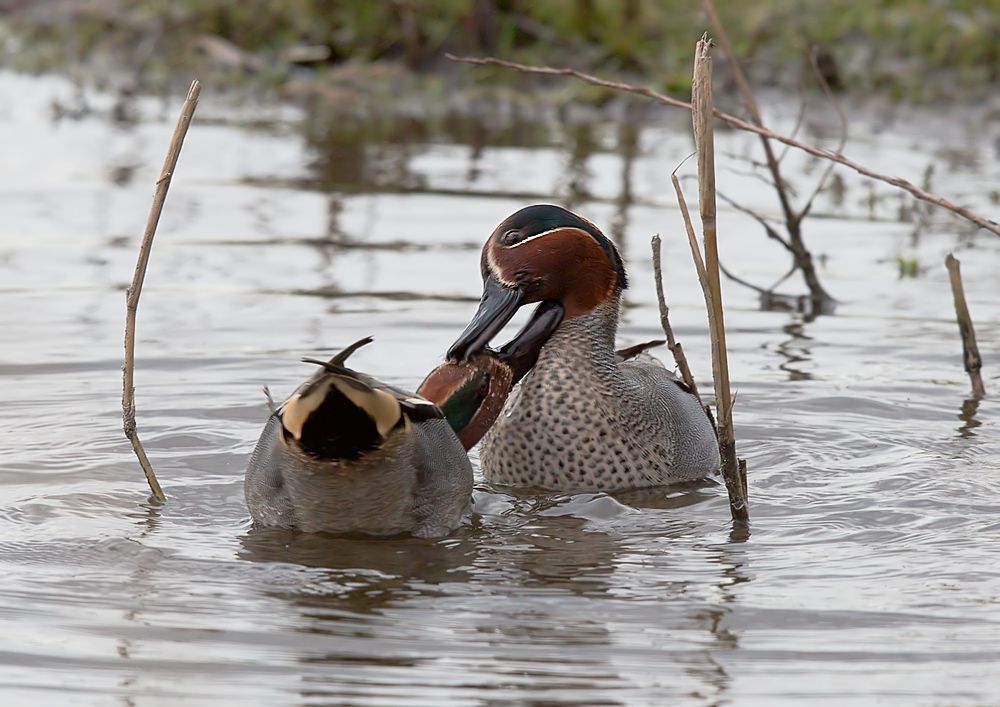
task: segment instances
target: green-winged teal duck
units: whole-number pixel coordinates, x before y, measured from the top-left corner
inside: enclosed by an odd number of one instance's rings
[[[358,340],[327,362],[304,359],[321,367],[269,417],[248,465],[245,480],[245,498],[253,520],[259,525],[315,532],[391,535],[405,533],[426,537],[442,536],[457,527],[472,495],[473,473],[466,450],[475,444],[496,418],[512,385],[534,364],[540,347],[561,318],[561,307],[552,305],[519,334],[524,343],[501,354],[486,351],[463,363],[447,362],[428,375],[415,396],[344,366],[349,356],[372,339]]]
[[[533,302],[559,302],[563,308],[563,318],[542,348],[536,364],[510,395],[499,418],[483,439],[480,456],[485,479],[492,483],[569,491],[641,488],[703,478],[719,470],[720,458],[712,424],[696,399],[656,358],[642,352],[627,360],[614,349],[623,292],[628,284],[623,262],[615,246],[594,224],[567,210],[553,205],[534,205],[516,212],[497,227],[483,248],[481,262],[485,290],[476,315],[448,353],[449,360],[464,361],[482,351],[522,305]],[[516,349],[522,345],[517,337],[501,351]]]

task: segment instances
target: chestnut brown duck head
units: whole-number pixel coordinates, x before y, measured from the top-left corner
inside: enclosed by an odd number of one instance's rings
[[[523,305],[534,302],[562,306],[562,318],[542,347],[535,366],[524,378],[517,393],[510,396],[500,417],[483,438],[480,456],[485,480],[498,484],[532,486],[563,491],[639,488],[701,478],[716,472],[720,463],[714,428],[696,398],[683,388],[658,360],[641,350],[627,359],[614,349],[623,291],[627,286],[626,271],[617,247],[591,222],[556,205],[533,205],[514,213],[495,229],[483,248],[481,261],[484,289],[478,312],[448,352],[449,361],[472,361]],[[500,351],[516,350],[523,343],[518,335]]]
[[[480,264],[485,286],[478,313],[448,352],[449,360],[462,360],[482,349],[510,320],[522,305],[549,300],[561,304],[566,320],[588,313],[604,302],[621,295],[627,286],[627,278],[622,260],[615,246],[593,223],[563,208],[552,205],[534,205],[516,212],[497,227],[484,245]]]

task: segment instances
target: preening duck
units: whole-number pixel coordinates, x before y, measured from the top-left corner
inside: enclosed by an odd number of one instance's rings
[[[480,260],[485,289],[476,315],[448,352],[449,361],[467,361],[481,352],[521,306],[532,302],[559,303],[563,317],[542,347],[536,364],[510,395],[499,418],[483,439],[480,454],[484,478],[491,483],[565,491],[612,490],[647,487],[703,478],[716,472],[721,464],[713,426],[695,397],[656,359],[644,352],[627,359],[616,352],[614,345],[627,277],[622,259],[613,243],[590,221],[555,205],[535,205],[520,210],[501,223],[487,240]],[[516,349],[521,343],[518,336],[504,350]]]
[[[446,362],[431,373],[414,395],[345,366],[348,357],[372,338],[359,340],[326,362],[303,359],[320,367],[269,417],[250,460],[245,477],[245,498],[252,517],[258,525],[315,532],[391,535],[405,533],[425,537],[443,536],[458,526],[472,496],[473,472],[466,451],[477,442],[499,413],[512,385],[534,364],[541,345],[561,319],[561,308],[553,303],[519,334],[519,343],[500,353],[485,351],[462,363]]]

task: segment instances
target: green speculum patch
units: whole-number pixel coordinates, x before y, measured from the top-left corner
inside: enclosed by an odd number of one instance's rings
[[[473,375],[461,384],[440,406],[452,429],[457,433],[464,429],[471,421],[487,396],[489,390],[490,376],[482,371],[476,370]]]

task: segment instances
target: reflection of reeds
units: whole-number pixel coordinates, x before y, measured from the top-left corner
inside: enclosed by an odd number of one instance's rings
[[[144,471],[151,490],[158,500],[165,502],[166,498],[160,486],[137,433],[135,419],[134,385],[133,380],[136,313],[154,236],[183,142],[198,102],[201,86],[198,80],[193,80],[188,95],[179,115],[156,188],[140,248],[139,256],[131,285],[126,292],[125,362],[123,368],[123,428]]]

